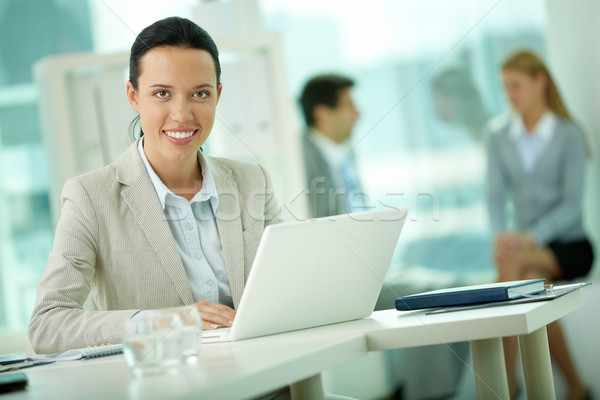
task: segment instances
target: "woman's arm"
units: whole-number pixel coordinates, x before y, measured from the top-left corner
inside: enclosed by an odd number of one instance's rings
[[[487,136],[486,144],[487,164],[486,187],[486,196],[489,218],[492,231],[495,235],[506,229],[506,193],[505,195],[506,185],[505,178],[502,170],[502,166],[500,158],[498,141],[496,135],[492,134]]]
[[[271,177],[267,170],[263,166],[259,165],[264,175],[265,179],[265,223],[265,227],[269,225],[282,222],[282,209],[280,203],[275,195]]]
[[[53,249],[49,257],[45,271],[37,289],[37,297],[35,307],[31,317],[28,329],[28,338],[35,351],[41,353],[50,353],[94,345],[120,342],[122,322],[132,316],[138,310],[116,311],[92,311],[83,309],[83,305],[89,294],[95,278],[98,255],[98,226],[93,206],[89,196],[82,184],[76,180],[70,180],[65,185],[62,196],[63,207],[55,235]]]
[[[569,133],[565,148],[564,169],[562,170],[561,183],[559,188],[556,189],[560,191],[560,202],[548,213],[535,224],[532,227],[531,232],[535,239],[540,244],[546,244],[552,241],[555,237],[577,225],[578,221],[581,219],[585,169],[585,151],[582,132],[574,126]]]

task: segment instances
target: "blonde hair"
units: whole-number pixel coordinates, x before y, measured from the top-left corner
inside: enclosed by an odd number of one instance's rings
[[[527,50],[521,50],[511,55],[502,65],[502,70],[511,69],[516,69],[526,73],[532,77],[534,77],[541,73],[545,74],[547,78],[546,97],[546,101],[549,108],[553,113],[562,118],[569,121],[574,122],[563,101],[556,85],[547,67],[540,57],[531,51]],[[586,157],[591,158],[592,154],[585,133],[582,131]]]
[[[516,69],[526,73],[532,77],[536,77],[539,73],[543,73],[547,77],[546,98],[547,104],[550,110],[560,117],[567,120],[573,121],[563,101],[556,85],[547,67],[540,57],[531,51],[527,50],[521,50],[511,55],[502,65],[502,70],[511,69]]]

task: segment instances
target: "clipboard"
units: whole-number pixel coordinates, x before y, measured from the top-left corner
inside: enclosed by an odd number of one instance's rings
[[[460,306],[456,306],[433,309],[426,312],[427,315],[458,311],[484,308],[518,304],[551,300],[592,284],[589,282],[584,282],[582,283],[570,284],[557,286],[549,285],[543,292],[519,298],[506,301],[491,302]]]

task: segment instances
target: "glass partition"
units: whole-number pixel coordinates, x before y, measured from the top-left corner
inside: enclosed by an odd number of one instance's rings
[[[489,119],[508,110],[500,79],[499,65],[513,49],[528,47],[545,56],[545,6],[543,1],[494,1],[464,0],[448,2],[444,0],[397,1],[383,0],[370,2],[261,0],[265,28],[282,34],[291,97],[298,98],[303,85],[314,73],[335,72],[351,76],[357,83],[352,92],[362,114],[352,136],[354,154],[358,162],[363,185],[373,206],[406,205],[410,208],[409,220],[401,237],[396,257],[396,268],[423,267],[456,275],[458,279],[479,280],[493,279],[494,273],[491,257],[491,242],[484,199],[485,155],[482,146],[482,129]]]

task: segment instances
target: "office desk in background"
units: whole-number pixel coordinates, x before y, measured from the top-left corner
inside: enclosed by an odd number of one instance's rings
[[[393,310],[379,311],[365,319],[237,342],[203,345],[200,364],[183,367],[179,374],[140,378],[133,377],[122,355],[93,360],[66,362],[23,370],[30,377],[28,390],[2,396],[2,400],[41,399],[182,399],[191,397],[213,399],[247,399],[292,383],[292,396],[301,399],[318,399],[322,390],[321,371],[362,356],[371,351],[405,348],[464,341],[470,341],[478,399],[505,399],[509,398],[501,337],[518,335],[519,339],[528,399],[555,399],[549,351],[545,326],[583,306],[583,291],[580,289],[552,301],[505,306],[429,315],[424,311],[400,312]]]

